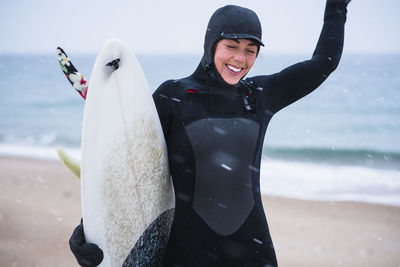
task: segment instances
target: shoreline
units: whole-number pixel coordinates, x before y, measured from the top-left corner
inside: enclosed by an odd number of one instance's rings
[[[279,197],[263,196],[263,204],[280,266],[398,266],[400,262],[399,250],[400,252],[400,207],[360,202],[318,201],[302,200]],[[0,206],[0,266],[78,266],[68,246],[68,239],[81,218],[80,199],[80,181],[58,161],[7,156],[0,156],[0,187],[2,199]]]

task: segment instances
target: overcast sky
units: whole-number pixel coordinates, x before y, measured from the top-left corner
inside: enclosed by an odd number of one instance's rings
[[[97,53],[105,41],[110,38],[117,38],[123,40],[137,53],[201,53],[204,35],[208,20],[216,9],[226,4],[236,4],[251,8],[259,15],[263,28],[263,40],[266,45],[263,52],[302,53],[312,53],[321,29],[325,0],[258,0],[236,1],[200,0],[196,1],[174,0],[159,1],[151,0],[140,1],[134,0],[104,0],[88,1],[70,0],[66,1],[46,0],[0,0],[0,52],[32,53],[54,53],[56,47],[60,46],[70,53]],[[353,0],[349,6],[345,45],[345,52],[400,52],[400,0]]]

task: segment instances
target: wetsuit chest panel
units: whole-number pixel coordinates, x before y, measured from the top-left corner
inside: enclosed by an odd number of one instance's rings
[[[193,203],[193,208],[198,214],[213,230],[222,235],[228,235],[233,233],[240,227],[247,217],[254,205],[251,177],[251,171],[249,167],[252,163],[255,155],[259,126],[257,122],[248,119],[240,118],[206,118],[191,123],[184,128],[189,138],[194,152],[195,164],[195,183]]]

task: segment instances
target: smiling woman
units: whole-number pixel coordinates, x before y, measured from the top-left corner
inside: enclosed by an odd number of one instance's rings
[[[214,62],[215,66],[217,70],[224,80],[226,82],[233,85],[238,83],[249,71],[252,67],[256,59],[257,53],[259,50],[259,44],[258,44],[251,40],[243,39],[222,39],[217,43],[215,51]]]
[[[252,68],[260,47],[264,45],[261,39],[261,24],[255,12],[246,8],[230,5],[220,8],[212,15],[207,28],[204,45],[204,52],[201,62],[193,74],[185,78],[166,81],[154,92],[153,97],[162,126],[167,145],[170,171],[174,186],[176,208],[163,266],[278,266],[261,199],[260,182],[260,168],[264,138],[269,122],[275,113],[310,93],[320,85],[337,68],[342,52],[348,0],[327,0],[323,28],[315,50],[311,59],[289,67],[278,73],[245,78],[246,73]],[[82,242],[71,247],[80,262],[90,261],[94,254],[101,255],[99,249],[84,250],[89,245]],[[71,240],[84,240],[82,228],[76,228],[81,230],[74,233]]]

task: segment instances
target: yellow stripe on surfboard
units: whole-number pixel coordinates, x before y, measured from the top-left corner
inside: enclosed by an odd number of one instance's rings
[[[58,148],[57,151],[59,157],[63,163],[73,174],[79,178],[80,178],[80,162],[74,159],[62,148]]]

